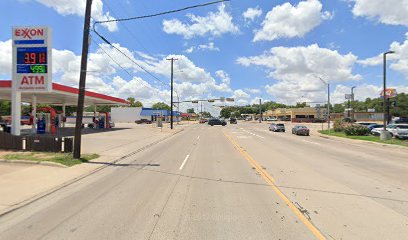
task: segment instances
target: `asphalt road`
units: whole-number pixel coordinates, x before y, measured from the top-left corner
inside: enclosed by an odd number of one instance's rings
[[[208,239],[405,239],[408,234],[408,150],[385,147],[374,144],[364,144],[326,139],[316,136],[304,137],[283,133],[270,133],[266,124],[241,123],[222,127],[196,124],[167,140],[144,151],[128,157],[118,164],[107,168],[35,202],[0,218],[0,239]]]

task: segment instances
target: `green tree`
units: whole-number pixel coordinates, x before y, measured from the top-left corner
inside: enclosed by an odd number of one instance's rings
[[[9,115],[11,115],[11,103],[10,101],[0,100],[0,116]]]
[[[171,109],[169,105],[168,105],[163,102],[158,102],[154,104],[153,104],[152,108],[156,109],[160,109],[169,110]]]
[[[334,104],[333,107],[333,112],[336,113],[344,113],[345,109],[344,105],[342,104]]]
[[[203,112],[202,113],[202,117],[207,118],[211,118],[212,117],[211,113],[205,111]]]
[[[143,105],[140,101],[136,101],[135,98],[131,97],[128,97],[127,100],[129,103],[130,107],[143,107]]]
[[[134,103],[134,107],[143,107],[143,103],[139,101],[137,101]]]
[[[195,113],[195,112],[194,108],[189,108],[191,109],[187,109],[187,113],[191,113],[189,114]]]

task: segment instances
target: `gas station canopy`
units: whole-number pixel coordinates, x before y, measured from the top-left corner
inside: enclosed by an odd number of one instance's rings
[[[37,93],[21,92],[21,102],[32,103],[33,95],[35,95],[37,99],[37,103],[43,104],[58,105],[76,106],[77,105],[79,89],[71,87],[56,83],[52,83],[52,92],[46,92]],[[85,91],[85,105],[128,105],[128,102],[126,100],[102,94],[90,91]],[[10,80],[0,80],[0,100],[7,100],[11,101],[12,83]]]

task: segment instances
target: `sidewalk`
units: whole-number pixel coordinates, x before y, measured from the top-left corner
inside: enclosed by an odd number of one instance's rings
[[[105,166],[100,164],[81,164],[66,168],[41,165],[36,164],[0,163],[0,214],[4,213],[36,198],[68,182],[97,170]],[[183,130],[183,126],[176,126],[174,130],[171,130],[166,126],[161,129],[151,125],[117,124],[116,130],[92,134],[83,135],[82,140],[82,153],[97,153],[101,157],[92,161],[97,162],[102,162],[111,163],[123,156],[142,148],[148,145],[165,139]],[[11,152],[0,151],[0,159],[6,154]]]

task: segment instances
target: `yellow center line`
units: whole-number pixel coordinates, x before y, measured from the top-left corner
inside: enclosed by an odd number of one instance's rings
[[[223,132],[225,136],[230,142],[240,153],[257,171],[275,192],[287,205],[298,217],[306,226],[316,237],[316,238],[321,240],[326,239],[318,229],[303,215],[300,211],[286,196],[275,184],[275,181],[272,176],[263,169],[231,136],[230,137],[227,133]]]

